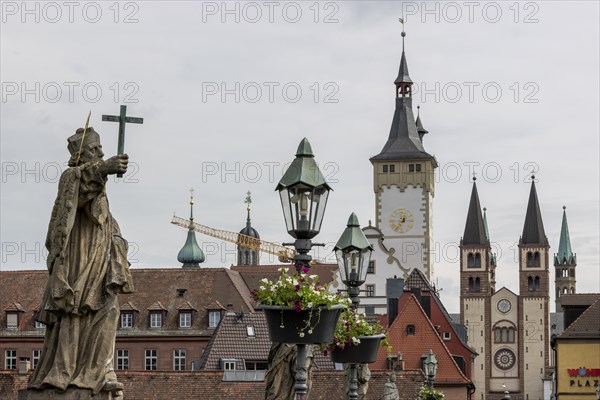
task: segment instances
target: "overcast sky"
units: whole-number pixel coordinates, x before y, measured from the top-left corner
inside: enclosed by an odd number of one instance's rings
[[[253,192],[252,223],[263,239],[276,242],[289,241],[275,187],[303,136],[310,140],[318,163],[333,188],[319,240],[330,244],[318,257],[334,260],[329,251],[342,232],[350,212],[356,212],[363,226],[375,217],[371,157],[379,152],[387,139],[394,108],[394,85],[402,48],[398,18],[404,13],[407,23],[406,51],[410,74],[417,87],[414,105],[421,104],[421,116],[426,129],[425,148],[438,159],[434,206],[435,271],[443,301],[451,312],[458,312],[459,271],[457,245],[463,233],[470,192],[470,168],[475,168],[482,207],[487,207],[490,236],[498,256],[497,285],[518,292],[517,242],[522,231],[530,184],[527,176],[535,168],[539,199],[551,253],[557,252],[563,204],[567,209],[572,246],[578,257],[577,292],[599,292],[599,2],[396,2],[388,1],[286,2],[120,2],[2,2],[1,53],[2,102],[0,119],[2,172],[1,209],[1,270],[45,269],[44,242],[59,175],[68,159],[66,141],[93,111],[90,123],[101,135],[107,157],[116,153],[117,123],[100,121],[103,114],[118,114],[120,104],[128,105],[127,115],[144,118],[144,125],[127,125],[125,148],[132,163],[124,179],[110,179],[107,189],[112,211],[130,245],[132,267],[179,267],[176,257],[185,240],[186,231],[169,223],[174,212],[187,218],[189,187],[196,188],[195,222],[237,232],[245,225],[245,192]],[[207,268],[235,264],[235,246],[199,234],[198,239],[207,254]]]

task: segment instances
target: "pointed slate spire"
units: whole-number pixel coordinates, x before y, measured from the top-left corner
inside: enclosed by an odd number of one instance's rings
[[[489,245],[489,240],[487,236],[483,217],[482,216],[481,208],[476,185],[475,178],[473,178],[473,184],[471,196],[464,233],[462,240],[462,245]]]
[[[563,206],[563,212],[562,223],[558,251],[557,255],[556,255],[560,263],[564,260],[570,264],[573,259],[573,254],[571,246],[568,226],[566,214],[566,206]]]
[[[423,139],[424,135],[428,133],[428,132],[423,126],[422,122],[420,118],[420,106],[417,106],[418,112],[416,122],[417,131],[419,136],[419,138],[423,143]]]
[[[394,83],[396,87],[396,105],[388,140],[379,154],[371,158],[371,161],[400,160],[407,159],[425,159],[434,160],[434,157],[427,153],[424,148],[421,139],[422,135],[419,134],[412,107],[412,87],[413,83],[408,74],[408,68],[406,60],[406,56],[403,49],[401,60],[399,74]],[[406,33],[403,32],[403,40]]]
[[[394,82],[395,84],[404,83],[411,83],[413,82],[410,77],[409,74],[408,69],[405,52],[404,51],[404,47],[403,49],[400,63],[398,76]]]
[[[535,244],[548,245],[548,242],[543,225],[535,184],[535,176],[532,175],[532,182],[526,214],[523,232],[521,238],[521,244]]]
[[[488,240],[489,241],[490,239],[488,227],[487,218],[487,208],[484,207],[483,210],[483,218],[484,226],[486,237]]]
[[[191,193],[190,198],[190,223],[186,241],[184,245],[177,255],[177,260],[183,264],[182,267],[188,268],[189,267],[199,267],[199,264],[205,261],[205,256],[202,250],[198,245],[193,227],[193,206],[194,202],[193,197],[193,189],[189,189]]]

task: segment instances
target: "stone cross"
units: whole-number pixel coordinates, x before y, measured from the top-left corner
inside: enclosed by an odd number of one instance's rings
[[[102,115],[102,121],[119,122],[118,147],[118,154],[124,154],[125,128],[125,123],[130,123],[143,124],[143,118],[126,116],[127,105],[120,105],[120,115],[116,116],[108,115]],[[124,175],[120,173],[116,176],[121,177]]]

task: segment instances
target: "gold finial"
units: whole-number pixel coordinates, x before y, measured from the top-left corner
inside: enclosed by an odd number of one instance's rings
[[[194,196],[193,198],[194,191],[193,187],[189,189],[190,193],[190,205],[193,205],[194,203]]]
[[[406,20],[403,18],[405,17],[401,17],[400,19],[399,17],[399,21],[402,25],[402,30],[401,34],[402,38],[402,49],[404,53],[404,39],[406,35],[406,33],[404,29],[404,27]]]

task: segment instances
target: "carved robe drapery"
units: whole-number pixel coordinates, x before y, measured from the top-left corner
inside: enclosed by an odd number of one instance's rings
[[[116,297],[117,293],[132,293],[133,287],[127,256],[127,241],[121,237],[118,225],[110,213],[105,191],[106,177],[100,173],[101,162],[91,162],[81,166],[68,168],[62,175],[48,230],[46,245],[49,252],[47,262],[49,278],[42,302],[36,315],[37,320],[47,325],[44,346],[40,360],[28,387],[39,389],[51,386],[65,391],[69,386],[92,389],[97,394],[107,381],[117,381],[113,368],[113,361],[116,330],[120,313]]]

